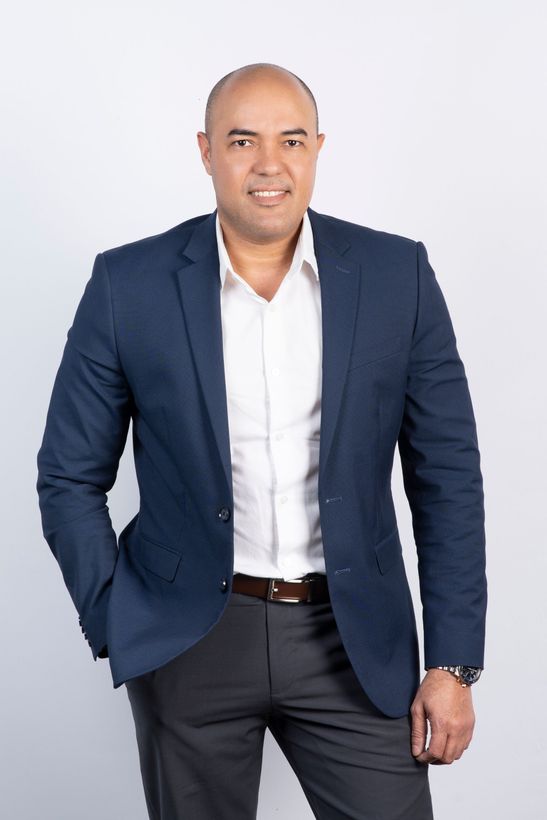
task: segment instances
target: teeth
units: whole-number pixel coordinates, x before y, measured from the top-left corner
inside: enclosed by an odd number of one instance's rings
[[[284,193],[284,191],[280,190],[278,191],[255,191],[251,193],[254,194],[252,195],[265,197],[270,196],[276,196],[282,193]]]

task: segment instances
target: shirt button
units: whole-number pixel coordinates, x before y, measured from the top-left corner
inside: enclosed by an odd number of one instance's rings
[[[280,497],[280,503],[286,503],[288,499],[286,495],[284,495]]]
[[[218,516],[222,521],[226,522],[230,519],[231,515],[231,511],[228,507],[222,506],[218,512]]]
[[[284,435],[283,433],[279,433],[275,434],[275,440],[279,440],[283,439]]]
[[[222,578],[220,584],[220,588],[223,592],[224,591],[228,588],[228,582],[226,578]]]
[[[272,370],[272,374],[275,376],[279,375],[280,373],[280,369],[276,367],[275,366]]]

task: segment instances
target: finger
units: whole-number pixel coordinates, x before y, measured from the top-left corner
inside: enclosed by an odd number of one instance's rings
[[[461,739],[449,737],[442,758],[444,763],[449,764],[453,763],[455,759],[459,758],[463,752],[463,744],[461,743]]]
[[[411,729],[412,753],[415,756],[419,755],[424,752],[427,736],[427,721],[424,709],[421,705],[416,711],[411,711],[411,715],[412,725]]]
[[[444,753],[443,758],[445,762],[450,763],[461,758],[464,752],[468,747],[471,739],[467,736],[462,737],[461,735],[459,736],[449,736],[447,744]]]
[[[433,763],[437,761],[443,762],[442,758],[443,758],[448,736],[447,732],[442,732],[444,731],[432,727],[432,732],[428,748],[417,758],[424,762]]]
[[[428,751],[435,758],[440,759],[444,757],[444,753],[449,739],[449,735],[446,729],[441,729],[432,725],[432,731]]]

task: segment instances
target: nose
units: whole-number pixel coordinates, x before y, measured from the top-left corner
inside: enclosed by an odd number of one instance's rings
[[[278,146],[262,145],[255,155],[255,159],[253,167],[254,172],[261,175],[272,176],[278,175],[283,165]]]

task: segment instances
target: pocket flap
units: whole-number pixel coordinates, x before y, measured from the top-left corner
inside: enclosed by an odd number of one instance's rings
[[[151,540],[140,535],[136,542],[135,554],[138,560],[146,569],[168,581],[172,581],[174,578],[181,560],[182,556],[178,553],[162,544]]]

